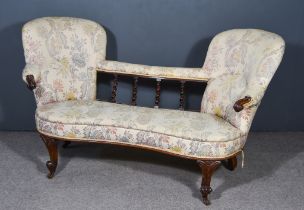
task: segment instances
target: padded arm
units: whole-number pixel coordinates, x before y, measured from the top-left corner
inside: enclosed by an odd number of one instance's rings
[[[98,71],[113,73],[129,75],[135,75],[144,77],[155,78],[159,78],[179,80],[183,80],[204,81],[208,81],[208,76],[202,68],[192,68],[172,67],[168,67],[152,66],[128,63],[115,61],[111,61],[107,60],[108,61],[103,61],[99,63],[97,70]]]
[[[26,64],[26,65],[23,71],[23,79],[27,84],[28,88],[32,90],[36,88],[36,84],[40,79],[40,70],[36,65]]]

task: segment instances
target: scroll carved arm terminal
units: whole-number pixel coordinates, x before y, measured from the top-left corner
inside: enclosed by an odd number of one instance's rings
[[[35,89],[36,88],[36,84],[35,79],[33,75],[27,75],[26,78],[27,83],[27,87],[31,90]]]
[[[245,107],[246,104],[252,101],[252,98],[249,96],[245,96],[245,97],[236,101],[233,107],[236,112],[238,112],[242,111]]]

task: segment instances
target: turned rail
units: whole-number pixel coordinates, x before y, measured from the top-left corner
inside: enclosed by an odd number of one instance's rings
[[[155,79],[155,95],[154,108],[159,108],[160,103],[161,87],[162,81],[166,79],[163,78],[149,78],[151,79]],[[138,82],[140,78],[139,76],[133,75],[126,75],[133,78],[132,87],[131,101],[131,105],[136,106],[137,104],[137,100]],[[111,84],[112,93],[111,96],[111,100],[109,100],[113,103],[117,103],[117,99],[116,99],[119,82],[119,77],[120,75],[116,73],[112,73],[113,77]],[[180,82],[180,87],[179,92],[180,90],[179,99],[179,109],[181,110],[185,110],[185,86],[186,80],[179,80]],[[124,75],[126,74],[122,74],[122,76]],[[206,81],[202,81],[200,82],[204,82]]]

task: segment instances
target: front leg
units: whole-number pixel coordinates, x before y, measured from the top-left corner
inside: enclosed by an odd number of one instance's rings
[[[200,191],[202,195],[204,205],[210,205],[210,202],[208,198],[208,193],[209,195],[212,191],[212,188],[210,187],[211,179],[213,172],[218,168],[221,163],[220,161],[206,160],[197,160],[197,162],[201,169],[202,175],[202,179]]]
[[[50,160],[46,162],[46,165],[49,171],[49,174],[46,176],[50,179],[53,178],[55,172],[57,167],[58,161],[58,157],[57,144],[56,140],[52,138],[42,134],[40,134],[40,135],[48,150],[50,158]]]

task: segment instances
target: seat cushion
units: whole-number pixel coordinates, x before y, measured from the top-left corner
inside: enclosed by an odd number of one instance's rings
[[[243,147],[246,137],[242,135],[240,131],[224,120],[214,115],[202,113],[175,110],[161,109],[133,106],[97,101],[66,101],[48,104],[38,107],[36,111],[36,121],[38,131],[47,135],[69,139],[95,141],[106,141],[117,142],[127,144],[135,144],[138,146],[153,148],[192,157],[222,158],[233,154],[237,152]]]

